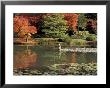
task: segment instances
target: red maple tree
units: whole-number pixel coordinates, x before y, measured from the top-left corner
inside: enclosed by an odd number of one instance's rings
[[[31,26],[29,22],[29,19],[26,18],[22,16],[15,16],[13,20],[14,20],[14,32],[16,32],[18,37],[22,38],[26,38],[26,42],[28,42],[28,40],[31,36],[33,34],[37,33],[37,30],[35,26]]]
[[[73,13],[66,13],[64,14],[65,18],[65,21],[66,19],[69,27],[70,27],[75,31],[77,31],[78,20],[78,16],[80,15]]]

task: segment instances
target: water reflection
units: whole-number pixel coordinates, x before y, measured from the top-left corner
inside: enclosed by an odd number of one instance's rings
[[[96,62],[97,60],[97,54],[95,53],[82,53],[66,52],[59,52],[57,48],[49,46],[43,47],[45,46],[19,46],[15,45],[14,48],[14,68],[42,68],[43,66],[47,66],[55,64],[59,64],[72,63],[85,63]]]
[[[26,68],[31,66],[36,63],[37,59],[37,54],[31,50],[29,48],[28,50],[28,45],[26,50],[19,51],[15,51],[16,53],[14,55],[14,68],[18,69],[19,68]]]
[[[77,61],[76,57],[76,53],[72,53],[71,55],[71,59],[70,63],[76,63]]]

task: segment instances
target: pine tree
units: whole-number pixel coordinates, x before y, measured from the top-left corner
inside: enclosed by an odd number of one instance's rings
[[[42,31],[47,35],[50,37],[55,38],[62,38],[67,34],[65,34],[68,28],[67,23],[68,22],[64,19],[64,15],[56,13],[57,14],[48,14],[44,16],[43,15],[43,20]]]

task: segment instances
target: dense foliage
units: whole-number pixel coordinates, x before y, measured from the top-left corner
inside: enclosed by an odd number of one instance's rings
[[[14,37],[21,38],[25,38],[27,43],[30,37],[31,38],[49,38],[58,38],[61,40],[59,41],[64,41],[69,43],[72,42],[72,39],[83,39],[89,41],[95,40],[97,33],[97,14],[95,13],[63,13],[37,13],[31,14],[33,13],[27,14],[29,13],[25,14],[21,13],[23,14],[14,14]]]
[[[26,38],[26,41],[28,41],[28,40],[31,36],[31,34],[37,33],[37,30],[35,26],[31,26],[28,19],[25,18],[21,16],[15,16],[14,19],[14,31],[16,35],[15,36],[22,38]]]
[[[68,21],[64,20],[64,15],[60,14],[49,14],[51,15],[47,15],[43,16],[43,21],[42,30],[47,36],[55,38],[55,37],[58,38],[63,38],[61,37],[65,36],[68,26],[67,27],[67,22]]]

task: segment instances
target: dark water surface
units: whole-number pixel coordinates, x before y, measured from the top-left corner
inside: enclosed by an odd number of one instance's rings
[[[82,53],[76,52],[78,53],[70,52],[61,52],[58,50],[58,46],[54,47],[56,46],[24,46],[14,45],[14,61],[13,59],[14,63],[13,61],[14,67],[14,69],[20,69],[18,68],[23,69],[27,68],[36,69],[41,69],[43,68],[41,67],[48,66],[56,64],[61,64],[76,63],[80,64],[83,63],[93,63],[91,62],[96,63],[97,61],[97,53]]]

